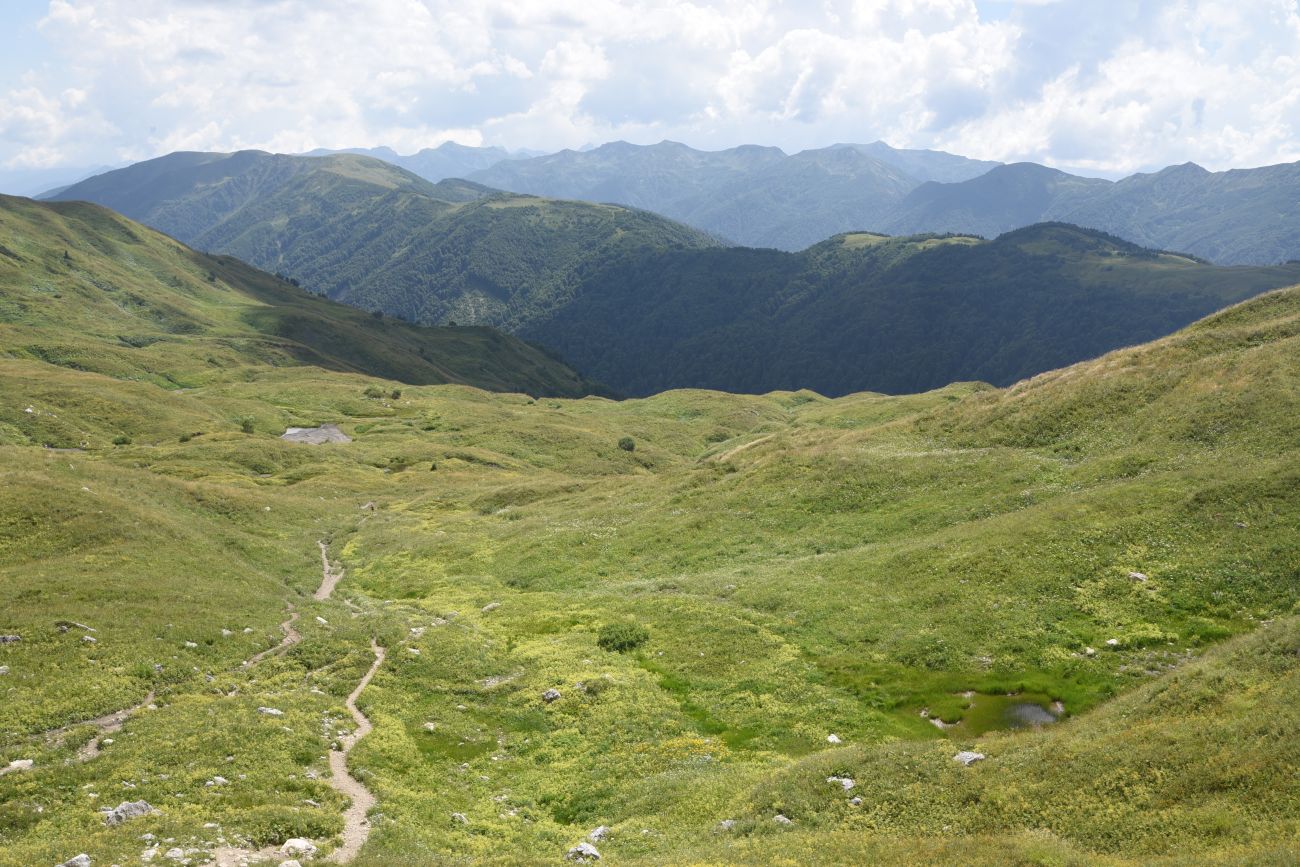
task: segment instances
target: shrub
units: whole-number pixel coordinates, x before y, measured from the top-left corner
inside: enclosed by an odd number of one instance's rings
[[[366,387],[362,393],[365,397],[378,399],[384,397],[385,393],[384,390],[377,386],[372,385]]]
[[[624,621],[607,624],[600,629],[597,638],[597,644],[601,649],[612,652],[628,652],[646,643],[650,637],[649,631],[639,624]]]
[[[132,439],[130,436],[123,434],[119,434],[113,438],[112,443],[116,446],[128,445],[132,443]]]
[[[618,447],[624,451],[631,452],[635,450],[635,442],[631,437],[625,436],[618,441]]]
[[[400,399],[402,394],[401,389],[393,389],[390,393],[390,399],[395,400]]]
[[[239,420],[241,431],[246,434],[252,434],[254,431],[254,418],[247,416],[243,416]]]

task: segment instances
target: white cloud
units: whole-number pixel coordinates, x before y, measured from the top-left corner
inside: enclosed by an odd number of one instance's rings
[[[407,151],[448,140],[547,149],[621,138],[648,142],[667,137],[710,148],[752,142],[792,149],[882,138],[901,146],[940,147],[982,158],[1037,160],[1115,173],[1193,159],[1213,168],[1300,159],[1300,17],[1295,0],[1156,0],[1140,4],[1100,0],[805,0],[484,0],[52,0],[41,28],[50,56],[18,81],[0,82],[0,164],[89,163],[148,157],[174,148],[287,150],[385,144]]]

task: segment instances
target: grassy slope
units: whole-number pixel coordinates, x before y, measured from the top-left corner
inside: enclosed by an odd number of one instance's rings
[[[654,253],[614,263],[594,273],[576,290],[574,300],[545,318],[526,325],[520,332],[556,349],[579,368],[626,394],[647,394],[678,385],[753,392],[802,386],[834,396],[863,389],[897,393],[925,390],[956,380],[982,380],[1000,385],[1168,333],[1230,302],[1300,280],[1300,266],[1224,269],[1172,254],[1155,254],[1109,236],[1060,224],[1043,224],[987,242],[967,237],[890,239],[865,233],[842,236],[798,254],[739,249]]]
[[[0,333],[4,354],[112,376],[189,387],[248,368],[308,363],[335,370],[363,373],[414,383],[465,382],[492,389],[575,395],[589,387],[571,370],[523,342],[485,328],[427,329],[383,319],[316,297],[229,258],[206,256],[98,207],[74,203],[45,204],[7,197],[0,199]],[[6,422],[24,421],[21,407],[4,407],[0,413]]]
[[[266,270],[290,275],[311,288],[365,309],[381,309],[409,320],[435,324],[453,321],[512,326],[560,304],[584,271],[642,248],[712,247],[717,243],[702,233],[653,214],[622,207],[505,194],[465,181],[430,183],[405,170],[373,158],[350,154],[306,158],[242,151],[236,154],[175,154],[93,178],[60,193],[62,199],[82,198],[110,205],[199,249],[230,254]]]
[[[494,395],[457,385],[404,387],[400,399],[365,397],[366,375],[254,361],[211,367],[188,351],[151,344],[152,362],[86,372],[14,352],[0,360],[6,445],[0,445],[0,632],[24,636],[1,650],[0,762],[33,757],[34,771],[0,777],[0,864],[54,863],[86,850],[99,862],[135,860],[145,831],[179,840],[327,838],[339,828],[339,800],[319,778],[344,697],[366,665],[371,634],[391,655],[361,702],[377,727],[352,756],[353,769],[381,798],[366,865],[475,857],[506,862],[553,861],[598,823],[615,830],[599,847],[609,862],[925,860],[1278,860],[1296,855],[1295,711],[1297,546],[1300,289],[1255,299],[1166,339],[999,390],[968,384],[906,397],[779,392],[757,398],[686,390],[626,403]],[[953,722],[967,715],[963,690],[1036,692],[1064,700],[1071,722],[1039,734],[971,736],[925,723],[922,707]],[[93,324],[117,316],[109,305],[61,330],[30,302],[5,336],[114,357]],[[137,714],[97,760],[64,764],[90,730],[75,727],[61,740],[41,732],[137,703],[153,688],[157,707]],[[596,647],[599,627],[629,617],[645,623],[652,637],[639,651],[619,655]],[[276,440],[283,426],[337,421],[356,441],[317,449]],[[304,643],[246,673],[238,662],[277,640],[288,602],[297,607]],[[67,276],[58,246],[43,253],[2,241],[35,269],[10,297]],[[349,570],[337,601],[312,603],[322,537]],[[141,797],[165,812],[109,830],[94,810]],[[209,291],[199,268],[150,300],[184,308]],[[855,774],[867,803],[855,809],[824,778],[832,772]],[[50,429],[92,447],[76,453],[41,449]],[[133,263],[171,243],[136,229]],[[95,645],[53,627],[60,618],[95,626]],[[990,759],[964,771],[949,756],[973,745]],[[100,245],[123,223],[95,210]],[[71,242],[76,221],[44,208]],[[191,341],[230,322],[213,312]],[[796,819],[786,832],[770,821],[777,808]],[[172,364],[185,391],[161,387]],[[259,704],[284,708],[279,720],[255,713]],[[565,695],[549,706],[539,696],[551,686]],[[135,444],[107,446],[120,431]]]

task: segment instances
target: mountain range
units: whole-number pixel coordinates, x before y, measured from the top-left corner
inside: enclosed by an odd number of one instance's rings
[[[378,159],[350,154],[302,158],[250,151],[231,154],[178,153],[92,178],[59,194],[99,202],[202,249],[233,255],[348,304],[429,325],[457,322],[500,327],[556,350],[579,369],[621,394],[645,394],[668,388],[705,387],[748,392],[807,387],[829,395],[865,390],[899,393],[977,378],[998,385],[1172,331],[1227,303],[1300,280],[1300,267],[1220,268],[1183,255],[1157,254],[1103,233],[1055,224],[1030,227],[991,242],[970,236],[843,234],[797,253],[726,246],[702,232],[641,209],[500,192],[468,180],[428,181]],[[815,152],[818,171],[843,159],[849,167],[883,163],[853,148]],[[757,162],[786,165],[778,151],[726,153],[734,169]],[[934,155],[912,155],[936,171],[975,170]],[[609,146],[589,152],[593,159],[619,153]],[[662,148],[639,151],[642,157],[679,153]],[[880,178],[902,177],[892,168]]]

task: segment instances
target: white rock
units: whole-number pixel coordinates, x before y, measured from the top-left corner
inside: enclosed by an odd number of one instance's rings
[[[1105,642],[1107,646],[1112,647],[1119,646],[1120,642],[1117,638],[1110,638]]]
[[[1086,656],[1090,657],[1095,656],[1097,652],[1095,648],[1091,647],[1086,647],[1084,652]]]
[[[10,673],[10,667],[7,665],[0,665],[0,676],[7,675]]]
[[[492,602],[484,606],[481,610],[484,614],[495,610],[500,607],[501,603],[497,602]]]
[[[0,770],[0,775],[10,773],[30,770],[34,766],[34,761],[30,759],[18,759],[10,762],[6,768]]]
[[[600,842],[610,835],[611,830],[608,826],[600,825],[588,834],[588,839],[596,842]]]
[[[224,786],[229,784],[229,780],[221,776],[215,776],[206,782],[204,786]]]
[[[164,857],[170,860],[179,861],[185,858],[185,854],[183,850],[177,847],[173,847],[164,853]]]
[[[718,829],[722,831],[729,831],[735,826],[735,819],[724,819],[718,823]]]
[[[328,625],[329,621],[319,615],[315,617],[316,622],[322,625]]]
[[[245,634],[250,634],[254,632],[253,628],[249,627],[245,627],[243,630],[244,635]]]
[[[188,649],[193,649],[198,647],[198,644],[192,641],[184,641],[184,647]]]
[[[1148,576],[1143,573],[1135,571],[1130,571],[1127,576],[1132,580],[1138,582],[1145,582],[1148,580]]]
[[[155,812],[154,808],[144,800],[132,802],[122,802],[115,808],[105,811],[105,823],[111,826],[120,824],[125,821]]]
[[[954,756],[953,760],[967,766],[986,758],[984,754],[972,751],[961,751]]]
[[[277,717],[283,716],[284,712],[282,710],[275,708],[263,706],[257,708],[258,713],[270,716]]]
[[[863,803],[863,799],[860,797],[854,796],[856,797],[851,798],[849,802],[852,806],[859,806]]]
[[[562,694],[555,688],[549,688],[542,695],[542,700],[549,704],[561,698]]]
[[[856,784],[855,779],[844,777],[832,776],[827,778],[827,782],[839,785],[846,791],[853,789]]]
[[[81,853],[66,861],[59,865],[59,867],[91,867],[92,862],[89,856],[85,853]]]
[[[80,639],[85,643],[93,644],[97,643],[97,639],[91,636],[83,635]]]
[[[588,842],[582,842],[569,849],[565,857],[567,860],[581,862],[600,860],[601,856],[598,850]]]
[[[826,739],[828,743],[833,744],[838,744],[842,743],[841,738],[837,735],[832,733],[828,735]]]
[[[773,817],[773,821],[778,824],[785,826],[789,826],[794,824],[793,820],[787,817],[783,814],[778,814]]]
[[[231,637],[234,633],[230,629],[226,628],[221,628],[221,635],[224,637]]]
[[[468,819],[463,813],[455,812],[451,814],[452,820],[460,824],[466,825],[470,824]]]
[[[317,846],[309,840],[304,838],[292,838],[285,841],[280,848],[281,853],[292,855],[300,855],[309,856],[313,854],[317,851]]]
[[[280,862],[279,867],[302,867],[301,862],[296,859],[290,859]]]

